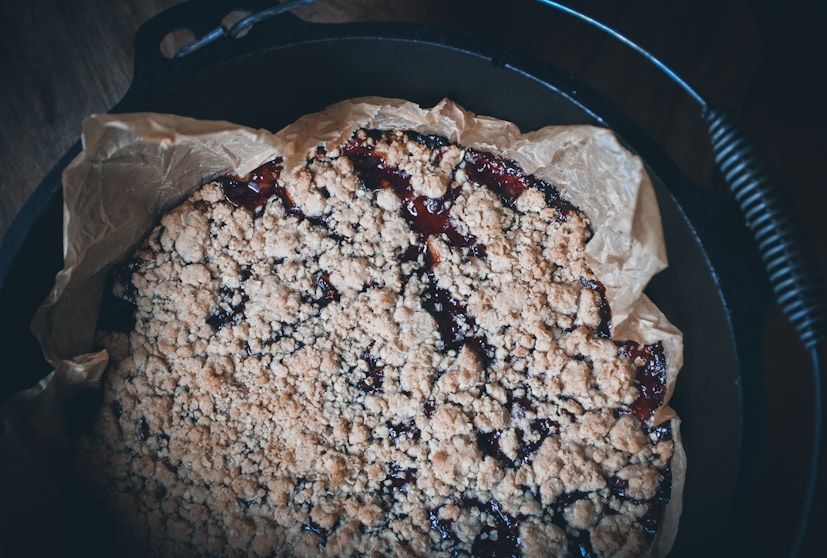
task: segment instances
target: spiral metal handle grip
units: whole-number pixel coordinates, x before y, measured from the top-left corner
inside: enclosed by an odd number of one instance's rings
[[[827,294],[824,277],[815,252],[809,241],[800,218],[794,207],[791,194],[782,182],[773,164],[743,125],[729,111],[711,108],[707,104],[702,113],[707,124],[716,161],[745,217],[747,225],[755,238],[777,300],[804,344],[811,352],[814,370],[813,396],[814,400],[813,441],[809,476],[802,514],[790,555],[796,558],[801,552],[808,527],[819,474],[823,428],[824,407],[819,345],[827,335]]]
[[[777,301],[797,331],[805,347],[812,348],[827,337],[827,294],[824,277],[815,252],[808,239],[801,220],[793,205],[791,194],[781,181],[773,164],[742,124],[728,111],[706,107],[703,115],[708,127],[715,158],[737,202],[745,215],[747,225],[755,237]]]

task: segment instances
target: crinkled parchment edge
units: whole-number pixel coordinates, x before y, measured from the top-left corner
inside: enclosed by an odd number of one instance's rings
[[[179,116],[148,113],[91,115],[83,124],[84,151],[64,170],[64,269],[57,275],[54,287],[31,324],[55,373],[24,395],[15,396],[16,419],[6,423],[25,430],[25,421],[56,414],[40,408],[65,399],[48,395],[98,384],[108,358],[105,351],[90,354],[101,297],[106,278],[116,264],[125,260],[164,214],[208,180],[227,172],[243,175],[277,155],[283,157],[285,173],[302,168],[310,151],[321,144],[330,149],[345,144],[356,128],[401,129],[444,136],[461,145],[494,152],[518,162],[526,172],[550,183],[589,216],[594,235],[587,245],[586,260],[605,287],[612,310],[613,338],[644,343],[663,342],[667,361],[667,392],[664,404],[656,413],[655,423],[671,421],[675,446],[671,500],[649,554],[664,557],[672,547],[681,510],[686,464],[676,413],[668,406],[682,362],[682,335],[642,292],[653,275],[666,267],[665,245],[653,187],[640,159],[623,148],[611,131],[593,126],[552,126],[524,134],[512,123],[470,113],[447,98],[428,110],[405,100],[368,97],[344,101],[303,117],[275,134],[219,121],[201,121]]]

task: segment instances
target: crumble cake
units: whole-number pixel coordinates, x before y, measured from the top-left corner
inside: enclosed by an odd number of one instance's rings
[[[610,311],[603,287],[586,263],[583,250],[590,237],[588,217],[550,185],[522,172],[516,162],[415,132],[358,130],[347,144],[329,151],[318,147],[300,172],[284,177],[278,158],[243,177],[225,176],[207,184],[162,219],[130,261],[117,272],[102,310],[97,338],[112,358],[104,383],[104,403],[93,433],[79,443],[77,472],[117,519],[120,538],[134,554],[296,556],[636,556],[648,553],[670,499],[673,440],[670,424],[652,420],[666,393],[665,358],[662,346],[611,340]]]

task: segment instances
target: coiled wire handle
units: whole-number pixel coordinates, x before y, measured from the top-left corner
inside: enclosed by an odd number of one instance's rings
[[[827,336],[827,322],[825,308],[825,280],[818,263],[818,259],[795,208],[788,188],[784,186],[773,164],[742,124],[728,111],[706,107],[703,113],[710,135],[715,159],[746,219],[747,225],[755,237],[777,300],[807,349],[812,349]]]
[[[715,159],[729,187],[745,216],[747,225],[755,238],[776,299],[811,355],[814,372],[813,396],[814,404],[813,444],[808,484],[801,518],[791,551],[791,557],[800,555],[809,522],[817,485],[822,444],[824,403],[822,392],[822,378],[820,345],[827,337],[827,293],[824,276],[818,262],[817,255],[807,236],[789,190],[784,184],[772,162],[745,127],[727,110],[715,109],[706,105],[702,112],[707,125]]]

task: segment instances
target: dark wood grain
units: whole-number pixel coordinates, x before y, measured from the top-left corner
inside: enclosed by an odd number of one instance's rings
[[[823,216],[825,197],[827,108],[821,75],[827,59],[814,3],[771,0],[626,0],[604,1],[590,0],[570,3],[621,31],[658,55],[716,103],[734,108],[760,133],[790,185],[824,265],[827,260],[827,220]],[[0,5],[0,21],[6,23],[0,37],[0,69],[4,82],[0,88],[0,238],[25,200],[63,152],[77,140],[82,119],[90,113],[108,110],[123,94],[130,84],[134,33],[141,23],[179,0],[4,0]],[[723,185],[712,162],[706,131],[691,100],[638,56],[585,25],[530,1],[333,0],[297,11],[303,17],[316,21],[384,20],[429,23],[490,38],[509,49],[526,51],[571,73],[604,94],[663,145],[681,168],[701,187],[719,188]],[[775,555],[797,519],[794,512],[801,495],[784,487],[803,474],[806,457],[795,450],[808,435],[809,386],[790,380],[790,370],[806,370],[809,364],[784,319],[777,313],[769,323],[766,340],[767,390],[774,395],[768,413],[768,480],[761,498],[768,517],[755,531],[768,539],[768,555]],[[824,521],[825,498],[821,499],[818,523]],[[809,548],[819,548],[815,537]]]
[[[7,32],[0,33],[0,66],[5,83],[0,88],[0,143],[3,147],[0,157],[0,171],[3,202],[0,206],[0,238],[4,234],[17,212],[32,191],[65,151],[78,140],[82,119],[93,112],[105,112],[121,98],[131,82],[134,33],[141,23],[180,0],[145,0],[133,2],[109,2],[98,0],[26,0],[0,2],[0,20],[7,23]]]

